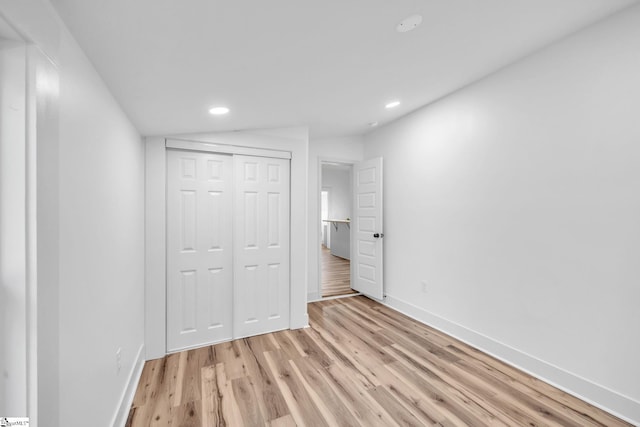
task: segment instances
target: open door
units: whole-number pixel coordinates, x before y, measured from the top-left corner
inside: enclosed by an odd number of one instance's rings
[[[352,248],[351,252],[352,272],[352,288],[366,295],[379,300],[383,299],[383,195],[382,182],[383,178],[382,157],[368,160],[354,165],[354,217],[352,221]]]

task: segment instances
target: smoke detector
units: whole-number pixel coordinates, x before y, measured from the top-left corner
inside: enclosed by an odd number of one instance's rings
[[[410,31],[415,29],[421,24],[423,19],[421,15],[416,14],[408,17],[403,20],[398,24],[396,28],[397,32],[402,33]]]

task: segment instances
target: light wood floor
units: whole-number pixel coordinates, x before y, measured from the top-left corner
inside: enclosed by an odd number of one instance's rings
[[[350,261],[333,255],[330,252],[325,246],[321,246],[322,257],[321,260],[322,265],[321,274],[321,279],[322,298],[326,297],[344,295],[356,293],[350,286]]]
[[[524,425],[529,426],[620,426],[629,425],[612,416],[494,359],[472,348],[362,296],[313,303],[309,305],[311,328],[262,335],[175,354],[146,363],[128,419],[127,426],[340,426],[432,426]]]

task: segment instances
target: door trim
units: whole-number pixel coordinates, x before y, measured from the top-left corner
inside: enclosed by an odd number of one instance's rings
[[[291,159],[291,152],[277,150],[256,148],[215,143],[192,141],[191,140],[173,139],[166,139],[165,146],[166,148],[196,151],[203,151],[222,154],[249,155],[250,156],[265,157],[287,159]]]

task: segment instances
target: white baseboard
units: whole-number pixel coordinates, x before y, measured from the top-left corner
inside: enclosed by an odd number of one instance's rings
[[[456,323],[441,317],[400,299],[387,295],[382,303],[387,306],[472,346],[559,389],[560,389],[635,425],[640,425],[640,402],[560,368]]]
[[[308,313],[305,313],[304,317],[305,321],[305,326],[304,324],[303,328],[308,328],[309,326],[309,318]]]
[[[120,401],[112,422],[112,427],[124,427],[126,423],[129,413],[142,372],[145,360],[144,355],[144,344],[141,344],[132,368],[130,372],[126,387],[121,396]]]

